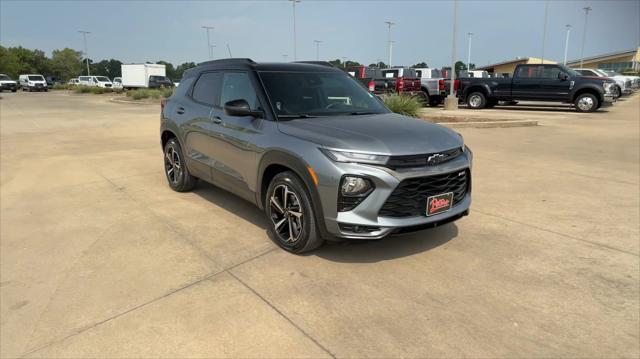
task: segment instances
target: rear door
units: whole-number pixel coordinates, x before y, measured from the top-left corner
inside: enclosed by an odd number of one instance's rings
[[[212,169],[215,165],[217,158],[214,144],[214,140],[218,135],[219,126],[213,122],[212,113],[218,102],[221,72],[204,72],[197,79],[189,95],[184,97],[185,101],[181,103],[176,103],[173,109],[176,113],[171,116],[179,116],[184,136],[184,150],[188,163],[189,169],[195,176],[208,179],[212,179]]]
[[[511,88],[511,94],[513,99],[536,99],[539,94],[540,86],[538,73],[540,70],[540,66],[536,65],[521,65],[516,68]]]

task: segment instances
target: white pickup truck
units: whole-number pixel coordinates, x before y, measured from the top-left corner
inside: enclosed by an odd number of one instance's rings
[[[433,107],[438,106],[443,100],[446,95],[442,90],[442,86],[444,83],[444,79],[440,70],[431,68],[415,68],[416,74],[420,78],[422,91],[427,97],[428,104]]]

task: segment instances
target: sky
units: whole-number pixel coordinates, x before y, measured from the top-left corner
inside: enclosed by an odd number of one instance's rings
[[[95,61],[113,58],[129,63],[164,60],[176,64],[191,61],[198,63],[208,59],[207,36],[202,26],[213,26],[211,41],[214,45],[214,58],[228,57],[227,43],[234,57],[248,57],[258,61],[282,61],[286,53],[288,62],[293,60],[293,14],[291,1],[174,1],[58,1],[0,0],[0,44],[5,47],[16,46],[42,50],[49,54],[53,50],[67,47],[83,50],[83,39],[78,30],[90,31],[88,38],[88,56]],[[320,60],[345,58],[367,64],[388,59],[388,28],[384,21],[392,21],[393,65],[410,65],[423,61],[433,68],[451,65],[454,1],[347,0],[302,0],[296,5],[297,60],[316,60],[316,40],[320,40]],[[479,66],[520,57],[542,57],[545,1],[504,0],[500,1],[458,0],[456,59],[466,62],[468,33],[473,32],[471,62]],[[584,21],[583,7],[590,6],[584,51],[585,57],[636,48],[640,43],[640,0],[599,1],[595,0],[549,0],[544,58],[563,61],[566,25],[572,25],[569,46],[569,60],[580,58]]]

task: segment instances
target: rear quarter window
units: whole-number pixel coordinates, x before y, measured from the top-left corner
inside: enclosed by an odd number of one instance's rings
[[[200,75],[195,84],[191,96],[195,101],[214,106],[218,106],[219,91],[221,79],[221,72],[208,72]],[[180,88],[184,83],[180,83]]]

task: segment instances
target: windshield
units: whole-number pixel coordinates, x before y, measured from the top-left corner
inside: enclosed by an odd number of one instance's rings
[[[42,76],[38,75],[36,76],[28,76],[29,81],[44,81],[44,78]]]
[[[96,77],[97,81],[102,82],[110,82],[110,80],[106,77],[102,76],[98,76]]]
[[[620,76],[620,74],[614,71],[610,70],[604,70],[602,71],[609,75],[610,76]]]
[[[3,81],[9,81],[12,79],[9,76],[5,75],[0,75],[0,80]]]
[[[259,73],[272,106],[279,117],[308,116],[330,116],[386,113],[387,109],[374,96],[368,92],[354,79],[347,74],[336,72],[319,73],[303,72],[261,72]]]

